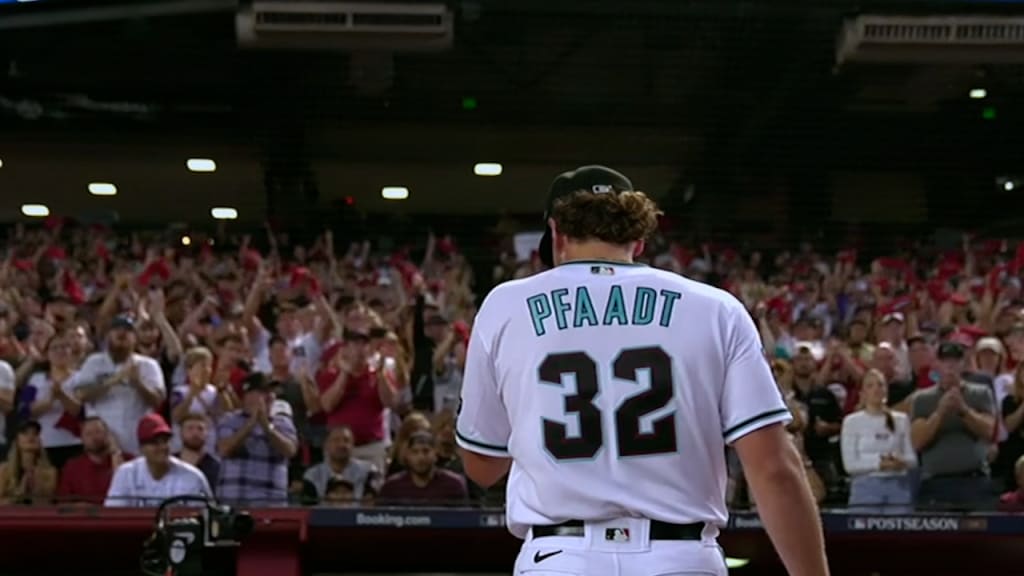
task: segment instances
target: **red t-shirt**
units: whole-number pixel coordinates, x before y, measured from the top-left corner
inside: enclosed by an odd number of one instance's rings
[[[915,377],[916,385],[918,389],[925,389],[934,386],[935,384],[931,377],[931,367],[924,367],[919,369]]]
[[[114,471],[110,456],[97,463],[86,454],[82,454],[66,462],[62,469],[57,495],[60,500],[71,500],[84,501],[101,504],[104,500],[111,482]],[[134,456],[123,454],[124,461],[131,460]]]
[[[359,375],[350,375],[345,387],[344,394],[335,409],[325,415],[328,428],[340,425],[348,426],[352,430],[356,446],[374,442],[384,441],[385,435],[385,410],[377,388],[377,377],[375,371],[368,371]],[[322,393],[330,388],[337,375],[332,371],[323,371],[317,379]]]
[[[467,499],[467,488],[465,480],[453,472],[441,469],[437,469],[429,483],[425,486],[417,486],[408,471],[396,474],[387,479],[382,488],[379,496],[380,500],[388,500],[396,503],[414,501],[432,501],[438,503],[457,503]]]

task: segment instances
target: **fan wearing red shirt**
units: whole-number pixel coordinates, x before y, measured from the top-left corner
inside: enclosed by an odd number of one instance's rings
[[[60,501],[80,501],[98,504],[102,504],[109,488],[114,472],[121,463],[133,459],[132,455],[123,454],[115,443],[104,421],[97,417],[86,418],[81,427],[81,436],[84,453],[67,461],[62,470],[57,495]]]
[[[404,452],[407,469],[388,478],[382,487],[379,497],[381,501],[393,503],[428,502],[435,504],[462,504],[469,497],[465,479],[457,473],[437,467],[436,439],[430,431],[415,432],[408,440]]]
[[[376,464],[381,471],[387,468],[386,418],[387,410],[397,407],[399,397],[394,385],[386,372],[380,369],[380,356],[371,354],[369,334],[348,330],[344,333],[344,342],[329,347],[323,354],[324,367],[318,375],[317,380],[327,427],[346,426],[352,430],[355,442],[352,456]]]

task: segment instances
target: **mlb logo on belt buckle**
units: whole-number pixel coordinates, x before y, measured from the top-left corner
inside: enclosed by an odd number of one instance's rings
[[[628,542],[630,539],[629,529],[625,528],[608,528],[605,535],[607,541],[620,542]]]

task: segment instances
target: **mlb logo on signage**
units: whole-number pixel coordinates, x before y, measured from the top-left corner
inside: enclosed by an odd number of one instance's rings
[[[852,529],[857,530],[862,530],[866,529],[866,524],[863,518],[855,518],[850,520],[850,525]]]

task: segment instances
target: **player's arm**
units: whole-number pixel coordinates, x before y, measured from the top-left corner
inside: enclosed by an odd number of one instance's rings
[[[783,425],[773,424],[749,433],[735,442],[734,446],[741,461],[746,480],[757,504],[759,515],[774,546],[791,576],[824,576],[829,574],[818,510],[806,477],[802,460]]]
[[[456,429],[456,439],[466,475],[479,486],[487,488],[495,484],[508,473],[512,462],[508,449],[511,429],[507,412],[499,391],[492,358],[481,334],[484,328],[480,326],[480,314],[471,335],[464,374],[462,392]]]
[[[467,477],[482,488],[489,488],[497,483],[509,472],[512,462],[510,458],[488,456],[470,451],[460,447],[459,451],[463,461],[463,466]]]
[[[828,568],[818,510],[804,471],[803,462],[785,428],[791,418],[765,358],[757,331],[748,314],[738,302],[723,315],[722,328],[724,339],[726,377],[724,382],[720,410],[725,442],[734,446],[741,461],[745,477],[758,505],[758,511],[768,534],[791,576],[827,576]]]

